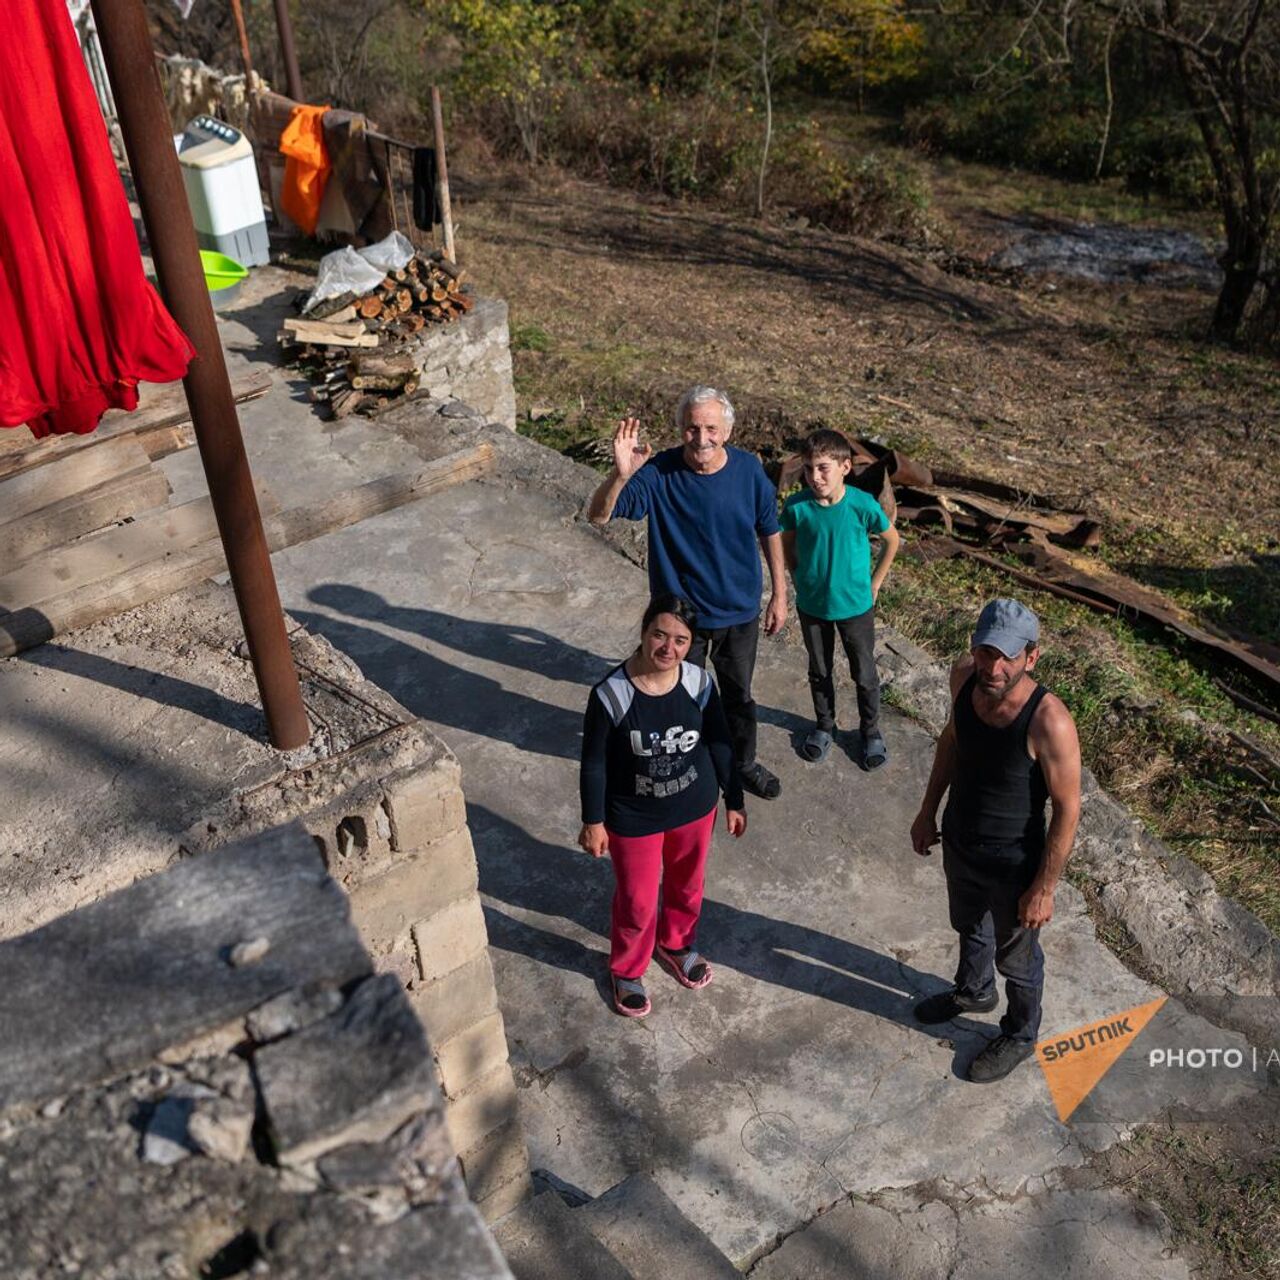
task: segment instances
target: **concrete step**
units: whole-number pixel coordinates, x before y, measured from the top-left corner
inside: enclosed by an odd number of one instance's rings
[[[740,1273],[648,1175],[635,1174],[572,1213],[629,1270],[635,1280],[740,1280]]]
[[[547,1191],[526,1202],[493,1224],[491,1230],[516,1280],[635,1280],[630,1271],[618,1261],[587,1227],[578,1212],[572,1211],[554,1191]]]

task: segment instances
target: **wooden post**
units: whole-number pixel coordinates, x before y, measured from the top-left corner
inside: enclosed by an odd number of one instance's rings
[[[309,726],[292,657],[227,370],[197,248],[196,238],[141,0],[92,0],[93,12],[164,303],[197,349],[183,384],[272,742],[282,750],[301,746],[309,739]]]
[[[274,6],[279,43],[285,73],[288,96],[298,103],[305,101],[302,83],[297,59],[288,0],[274,0]]]
[[[446,157],[441,98],[438,86],[433,85],[431,90],[433,119],[438,178],[438,185],[445,254],[450,261],[456,261]]]
[[[230,0],[239,42],[242,63],[246,79],[246,96],[251,113],[254,100],[254,75],[247,32],[241,0]]]

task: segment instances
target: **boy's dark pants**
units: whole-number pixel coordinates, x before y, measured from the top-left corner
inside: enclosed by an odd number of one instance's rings
[[[705,666],[708,656],[716,673],[717,683],[737,762],[740,768],[755,762],[757,742],[757,715],[751,689],[758,648],[759,619],[755,618],[745,623],[712,630],[699,629],[695,632],[686,660],[699,666]]]
[[[864,735],[877,731],[880,703],[880,684],[874,660],[874,609],[845,620],[831,621],[816,618],[798,610],[802,633],[809,660],[809,680],[818,728],[830,733],[835,729],[835,697],[833,671],[834,639],[838,631],[856,685],[860,727]]]
[[[996,993],[995,969],[1006,979],[1007,1009],[999,1024],[1002,1033],[1015,1040],[1034,1042],[1040,1026],[1045,959],[1039,942],[1039,929],[1027,929],[1018,922],[1018,901],[1035,876],[1038,858],[1019,866],[1000,865],[966,853],[944,840],[943,848],[950,920],[960,939],[960,955],[954,985],[963,999],[980,1002]]]

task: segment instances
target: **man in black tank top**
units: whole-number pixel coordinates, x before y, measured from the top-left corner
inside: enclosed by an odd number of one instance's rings
[[[991,600],[980,614],[970,654],[955,665],[951,675],[952,715],[938,742],[928,785],[910,835],[917,854],[928,855],[941,836],[951,925],[960,936],[960,957],[953,988],[919,1002],[914,1013],[923,1024],[943,1023],[966,1013],[990,1011],[998,1004],[995,970],[1005,978],[1008,1004],[997,1037],[972,1061],[968,1079],[985,1083],[1004,1077],[1033,1052],[1040,1021],[1044,968],[1038,930],[1052,918],[1055,889],[1072,847],[1080,810],[1080,753],[1074,722],[1063,703],[1030,677],[1039,658],[1039,625],[1035,614],[1015,600]],[[940,834],[935,819],[944,792],[950,791]],[[1052,808],[1045,827],[1046,799]]]

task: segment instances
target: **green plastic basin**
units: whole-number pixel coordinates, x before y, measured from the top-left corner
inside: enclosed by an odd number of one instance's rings
[[[243,281],[248,276],[248,268],[226,255],[211,250],[199,250],[206,286],[213,292],[230,287]]]

